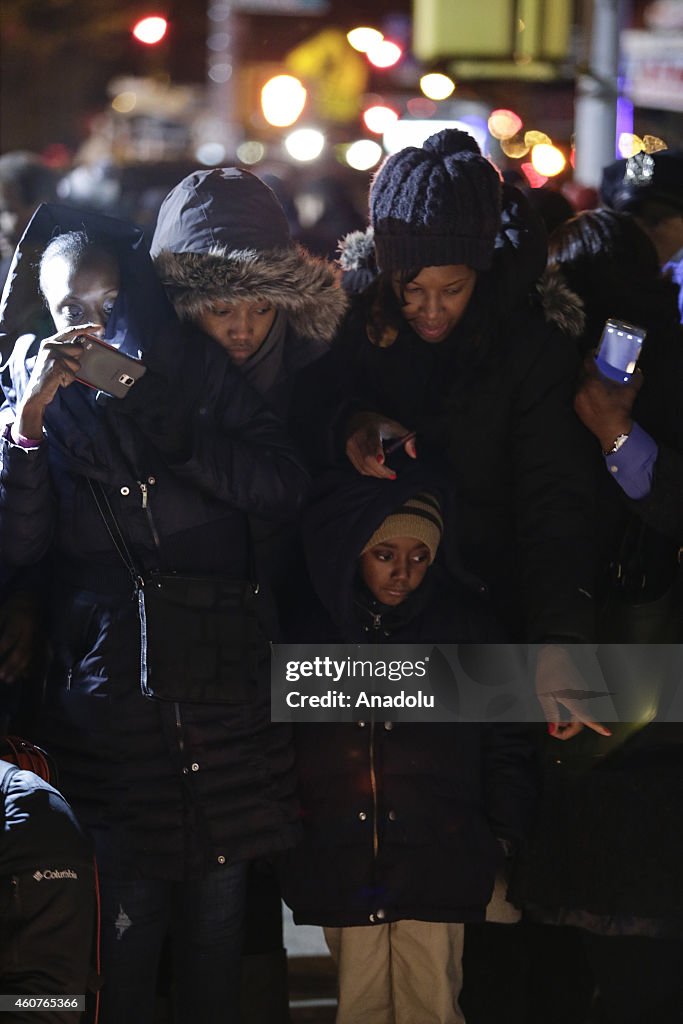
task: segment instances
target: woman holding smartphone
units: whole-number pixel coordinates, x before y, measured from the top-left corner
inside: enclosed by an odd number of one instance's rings
[[[2,328],[20,334],[26,297],[41,288],[57,331],[42,342],[31,333],[20,335],[1,379],[14,420],[4,431],[0,452],[0,559],[17,568],[47,560],[51,581],[46,600],[51,645],[40,734],[59,764],[63,791],[95,841],[102,899],[102,1022],[145,1024],[154,1018],[157,967],[166,933],[172,936],[174,1020],[219,1023],[238,1020],[239,972],[247,861],[291,846],[298,834],[292,753],[288,728],[270,724],[268,679],[255,667],[246,686],[221,705],[195,699],[154,700],[143,694],[143,655],[186,636],[153,636],[149,618],[147,644],[139,615],[140,587],[130,577],[160,570],[203,581],[254,582],[247,517],[253,513],[281,521],[295,517],[307,494],[308,476],[281,425],[213,342],[176,320],[142,243],[142,232],[133,225],[61,207],[40,207],[20,244],[13,285],[4,306]],[[141,355],[146,371],[124,399],[110,398],[78,381],[82,349],[76,342],[82,332],[95,333],[131,356]],[[227,689],[232,685],[222,646],[210,661]],[[42,254],[39,272],[27,254]],[[190,666],[198,651],[186,650]]]

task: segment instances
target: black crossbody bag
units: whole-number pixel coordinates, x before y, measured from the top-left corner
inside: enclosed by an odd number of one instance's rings
[[[249,564],[253,579],[249,580],[159,571],[143,571],[125,538],[103,488],[89,481],[94,500],[114,545],[130,574],[138,607],[140,626],[140,684],[143,695],[153,699],[175,702],[228,704],[249,702],[268,684],[270,657],[270,635],[274,624],[272,609],[255,578],[252,540],[249,532]]]

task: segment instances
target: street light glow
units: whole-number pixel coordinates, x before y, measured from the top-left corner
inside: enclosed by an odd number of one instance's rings
[[[490,134],[495,138],[499,140],[505,140],[511,138],[521,131],[522,125],[522,120],[514,111],[503,108],[493,110],[488,119],[488,129]]]
[[[380,43],[383,39],[383,34],[379,31],[373,28],[367,27],[359,27],[352,30],[347,33],[347,40],[352,47],[359,52],[365,53],[374,45]]]
[[[302,128],[293,132],[286,138],[284,143],[286,150],[291,157],[301,162],[306,162],[314,160],[321,154],[325,144],[325,137],[319,130],[307,128]]]
[[[369,131],[378,134],[383,134],[392,123],[397,120],[398,114],[395,110],[389,107],[381,105],[375,105],[367,109],[363,114],[363,120]]]
[[[370,169],[377,165],[383,155],[383,149],[376,141],[365,139],[367,140],[359,140],[351,144],[346,151],[345,158],[349,166],[356,170],[365,171]]]
[[[140,42],[146,45],[155,45],[163,39],[166,33],[168,26],[167,20],[163,17],[157,15],[144,17],[136,23],[132,30],[133,36]]]
[[[424,95],[430,99],[436,101],[447,99],[453,92],[455,88],[455,84],[451,78],[441,73],[431,73],[421,77],[420,82],[420,87]]]
[[[402,50],[398,45],[386,39],[383,39],[368,48],[366,55],[370,63],[376,67],[383,69],[394,66],[402,57]]]
[[[537,173],[547,178],[556,176],[562,172],[566,165],[566,159],[564,155],[557,147],[547,144],[536,144],[531,151],[531,162],[534,169]]]
[[[307,96],[307,91],[298,79],[290,75],[278,75],[268,81],[261,90],[261,103],[264,116],[268,123],[276,127],[287,127],[295,123],[303,111]]]

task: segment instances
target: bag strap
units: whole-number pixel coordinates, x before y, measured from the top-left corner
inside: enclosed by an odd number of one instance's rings
[[[136,592],[143,584],[143,574],[131,552],[122,530],[103,487],[98,480],[95,485],[88,476],[87,481],[94,500],[108,534],[116,550],[128,571]]]
[[[144,570],[132,553],[129,545],[105,491],[101,483],[97,480],[94,484],[89,476],[87,482],[98,510],[114,546],[130,575],[136,591],[144,584]],[[259,587],[251,520],[247,514],[247,564],[248,578],[251,582],[254,593],[258,593]]]

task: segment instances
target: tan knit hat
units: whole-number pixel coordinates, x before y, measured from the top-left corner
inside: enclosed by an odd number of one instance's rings
[[[362,550],[362,554],[381,543],[397,537],[410,537],[422,542],[428,547],[430,554],[430,564],[434,561],[443,531],[443,520],[439,504],[434,495],[427,493],[420,493],[409,499],[387,516],[370,538]]]

